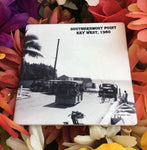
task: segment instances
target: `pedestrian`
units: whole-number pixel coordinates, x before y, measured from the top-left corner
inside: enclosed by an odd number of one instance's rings
[[[128,94],[125,90],[122,96],[122,102],[124,103],[128,103]]]

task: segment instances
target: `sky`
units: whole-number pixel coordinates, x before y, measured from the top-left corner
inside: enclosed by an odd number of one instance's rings
[[[130,80],[130,73],[128,57],[125,34],[124,25],[118,23],[116,30],[112,30],[110,34],[91,34],[89,35],[85,34],[77,35],[75,31],[70,30],[71,27],[84,26],[101,26],[108,25],[110,26],[115,24],[80,24],[58,25],[31,25],[27,26],[27,30],[28,30],[27,34],[34,34],[38,36],[38,42],[41,46],[41,54],[45,57],[35,59],[30,57],[26,57],[27,61],[34,63],[43,63],[54,66],[55,56],[56,56],[57,42],[59,38],[60,40],[59,45],[59,49],[57,63],[57,73],[58,77],[62,75],[66,75],[70,77],[88,77],[94,79],[117,80]]]

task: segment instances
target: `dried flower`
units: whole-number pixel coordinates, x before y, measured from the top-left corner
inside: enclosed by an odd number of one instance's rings
[[[71,15],[69,11],[65,9],[66,10],[62,10],[62,7],[60,6],[57,7],[52,11],[47,5],[44,10],[44,19],[45,19],[47,20],[43,23],[55,24],[60,23],[73,23],[75,22],[75,18],[71,18]]]
[[[5,96],[1,91],[0,93],[0,107],[2,108],[10,114],[12,115],[13,114],[13,110],[12,109],[9,105],[8,103],[7,105],[7,100],[6,102],[4,98]]]
[[[120,130],[120,126],[109,126],[106,128],[99,126],[91,126],[90,129],[90,134],[91,138],[96,139],[94,140],[98,140],[105,137],[108,143],[111,143],[116,142],[122,145],[123,146],[128,147],[132,147],[136,145],[137,143],[135,138],[131,136],[123,135],[119,136],[121,135],[116,135]],[[97,137],[98,135],[98,139]],[[95,129],[96,128],[98,129]]]
[[[138,120],[143,119],[143,115],[145,120],[146,119],[147,119],[146,113],[147,111],[147,93],[146,95],[147,87],[146,83],[147,79],[147,74],[146,69],[138,69],[137,65],[139,64],[142,65],[147,63],[147,54],[146,50],[147,48],[147,44],[143,42],[136,40],[132,44],[129,49],[129,53],[130,67],[132,76],[132,80],[137,81],[135,82],[133,83],[134,95],[135,99],[136,107],[137,116]],[[137,85],[136,83],[137,82]]]
[[[27,135],[30,135],[24,128],[18,125],[10,119],[7,117],[11,116],[9,117],[13,116],[14,109],[16,97],[16,91],[18,84],[18,80],[19,70],[21,62],[22,50],[22,46],[20,40],[20,34],[19,30],[15,30],[14,37],[12,33],[11,35],[14,45],[15,51],[14,49],[3,46],[0,46],[0,53],[5,55],[2,57],[1,55],[0,66],[0,70],[1,68],[0,75],[0,106],[2,109],[3,115],[1,112],[0,115],[0,126],[8,132],[12,137],[16,138],[18,137],[18,133],[14,131],[13,131],[12,127],[13,128]]]
[[[99,2],[99,0],[86,0],[86,2],[87,2],[89,6],[94,6],[98,4]],[[69,2],[70,1],[64,0],[56,0],[58,4],[59,5],[63,5]],[[45,0],[52,3],[56,1],[54,0]],[[40,4],[42,1],[43,0],[39,0]]]
[[[0,124],[12,137],[17,138],[18,137],[18,133],[17,133],[10,128],[12,128],[17,130],[29,136],[30,134],[22,127],[18,125],[10,119],[8,118],[4,115],[0,113]]]
[[[99,4],[95,6],[90,6],[88,10],[93,14],[95,21],[100,22],[123,22],[127,25],[129,23],[130,19],[129,19],[125,16],[128,12],[128,10],[126,8],[122,9],[117,1],[113,0],[100,0]]]
[[[0,0],[0,46],[0,57],[0,69],[4,71],[0,71],[0,106],[2,109],[4,114],[0,114],[0,124],[12,137],[7,140],[7,144],[11,146],[12,148],[17,150],[19,149],[42,150],[44,143],[44,137],[46,144],[51,143],[55,138],[61,150],[65,148],[62,143],[70,148],[67,149],[77,150],[75,149],[83,150],[104,150],[108,149],[111,150],[115,149],[130,150],[136,150],[133,148],[122,146],[134,146],[137,139],[137,146],[142,147],[143,150],[147,149],[146,140],[147,136],[145,124],[143,124],[141,120],[138,125],[134,126],[129,129],[123,127],[121,131],[126,132],[119,135],[115,135],[120,131],[120,127],[113,127],[90,126],[90,134],[89,136],[85,126],[65,126],[57,128],[54,126],[46,126],[43,128],[44,132],[44,136],[41,132],[41,126],[30,126],[31,137],[22,134],[23,141],[19,139],[15,139],[18,135],[12,128],[29,135],[29,133],[21,127],[16,124],[6,116],[13,115],[16,95],[16,88],[18,84],[18,77],[20,68],[23,45],[20,36],[22,36],[19,30],[16,29],[24,27],[28,23],[39,23],[37,19],[37,0],[12,0],[4,1]],[[146,86],[147,78],[147,74],[146,69],[141,67],[146,65],[147,61],[147,43],[135,40],[129,49],[129,55],[132,78],[135,82],[133,83],[134,95],[136,103],[136,108],[138,119],[147,119],[147,84]],[[96,21],[101,22],[124,21],[126,24],[131,20],[124,15],[129,12],[125,8],[130,4],[136,0],[100,0],[100,2],[97,6],[89,7],[89,11],[93,14]],[[143,30],[138,33],[138,38],[146,42],[146,29],[147,27],[146,22],[147,12],[146,10],[147,4],[146,0],[138,0],[136,3],[129,6],[129,10],[132,11],[128,16],[139,19],[135,22],[130,23],[131,27],[133,26],[135,30]],[[53,11],[47,6],[44,10],[44,20],[41,20],[40,23],[74,23],[75,19],[68,10],[64,9],[64,11],[61,6],[57,6]],[[93,149],[93,143],[100,141],[101,138],[105,138],[108,144],[103,144],[97,148]],[[99,0],[86,0],[89,5],[95,5]],[[63,5],[66,0],[56,0],[59,5]],[[11,32],[11,36],[7,33],[16,30],[14,34]],[[66,143],[69,142],[75,142],[76,143]],[[2,149],[1,145],[0,149]]]
[[[76,143],[72,143],[70,146],[69,143],[62,143],[66,146],[69,146],[72,150],[76,146],[80,148],[82,147],[86,148],[86,146],[93,148],[94,148],[94,145],[98,145],[96,143],[103,138],[105,138],[108,144],[104,144],[103,146],[108,149],[112,148],[112,150],[115,146],[113,148],[114,143],[117,143],[119,148],[119,146],[123,148],[121,149],[124,150],[123,146],[124,147],[132,147],[136,145],[137,143],[136,138],[132,136],[128,135],[116,135],[120,130],[121,129],[120,126],[107,126],[109,127],[98,126],[94,125],[96,126],[91,126],[89,127],[90,133],[90,135],[79,135],[74,138],[74,142]],[[94,150],[98,150],[101,149],[101,146],[96,149]],[[112,145],[110,144],[113,143]],[[117,145],[116,146],[117,148]]]
[[[21,133],[22,137],[24,141],[21,140],[17,138],[17,139],[10,137],[8,140],[7,138],[6,144],[14,150],[19,150],[17,149],[26,150],[43,150],[44,144],[44,138],[42,130],[42,127],[40,126],[35,126],[31,125],[33,126],[29,126],[29,131],[31,135],[30,137]]]
[[[138,40],[142,41],[143,42],[147,42],[147,13],[146,9],[147,5],[147,1],[145,0],[137,0],[137,3],[135,3],[131,4],[128,8],[130,12],[131,11],[128,15],[127,13],[127,16],[130,17],[137,19],[138,17],[138,20],[132,21],[128,24],[128,28],[139,31],[137,35]]]
[[[1,0],[0,3],[0,27],[1,25],[0,32],[0,45],[1,45],[8,47],[12,47],[13,46],[13,42],[11,37],[8,33],[11,31],[13,31],[17,29],[25,27],[29,18],[28,12],[27,14],[26,12],[20,13],[19,11],[13,10],[17,7],[14,6],[15,2],[13,1],[7,0],[9,1],[3,1]]]

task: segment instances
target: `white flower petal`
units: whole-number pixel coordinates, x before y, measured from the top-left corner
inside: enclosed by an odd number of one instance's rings
[[[120,126],[109,126],[106,131],[106,136],[108,137],[112,137],[116,135],[120,130],[121,129]]]
[[[90,126],[90,137],[93,139],[98,140],[105,137],[106,133],[106,129],[102,127],[97,125],[98,126]]]
[[[110,144],[114,142],[110,139],[111,138],[106,137],[107,143],[111,143]]]
[[[32,146],[34,150],[43,150],[42,146],[40,142],[39,140],[38,142],[38,138],[34,135],[31,135],[30,139],[31,145]]]
[[[32,148],[30,141],[30,137],[22,133],[21,134],[21,135],[29,150],[33,150],[33,146]]]
[[[66,1],[67,0],[57,0],[58,5],[64,5]]]
[[[99,2],[99,0],[86,0],[89,6],[96,6]]]
[[[42,129],[42,126],[39,126],[38,124],[37,129],[38,133],[42,147],[44,147],[44,137]]]
[[[70,147],[78,144],[75,143],[63,142],[63,144],[62,145],[66,147]]]
[[[77,6],[71,1],[69,1],[67,0],[65,4],[63,6],[74,10],[78,10]]]
[[[122,136],[116,135],[118,136],[111,137],[111,138],[113,141],[118,143],[125,147],[132,147],[136,145],[137,143],[136,138],[132,136]]]
[[[136,134],[132,132],[132,134],[131,132],[132,136],[134,136],[136,139],[138,148],[139,147],[141,147],[141,142],[140,144],[141,138],[141,137]]]
[[[126,135],[130,136],[131,131],[132,133],[132,128],[130,127],[125,128],[127,127],[123,128],[121,128],[121,135]]]
[[[16,150],[29,150],[23,141],[17,138],[17,139],[11,137],[7,139],[6,142],[6,143],[11,149]]]
[[[30,134],[35,136],[38,141],[42,146],[43,149],[44,146],[44,138],[42,130],[42,127],[38,125],[37,127],[37,125],[35,126],[36,125],[33,125],[29,126],[29,128]]]
[[[96,140],[92,139],[89,135],[82,135],[84,136],[79,135],[74,138],[74,142],[75,142],[82,145],[88,145],[88,146],[92,144],[94,144],[92,143]]]

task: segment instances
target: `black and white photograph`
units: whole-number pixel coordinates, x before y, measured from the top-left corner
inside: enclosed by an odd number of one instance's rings
[[[14,117],[14,121],[22,125],[41,124],[48,124],[55,125],[63,124],[67,125],[80,124],[90,125],[94,124],[105,125],[134,125],[137,121],[132,86],[127,49],[125,34],[125,28],[123,23],[94,23],[88,24],[77,24],[27,25],[26,32],[20,78]]]

